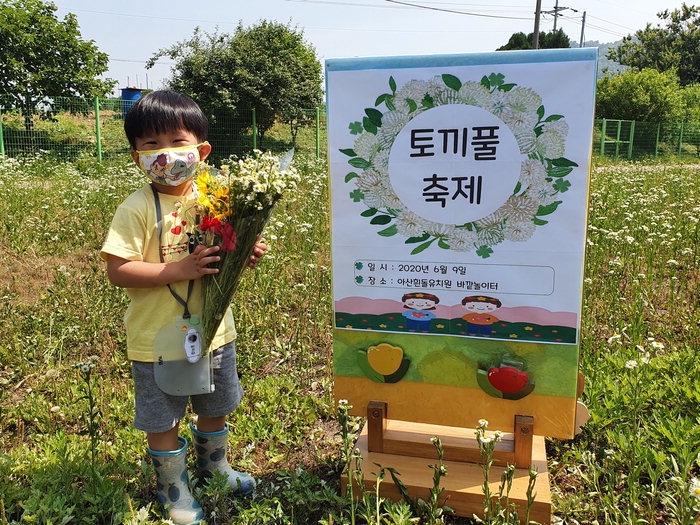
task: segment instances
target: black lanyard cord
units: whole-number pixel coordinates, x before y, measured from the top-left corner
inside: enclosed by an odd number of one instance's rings
[[[150,186],[154,196],[157,219],[158,235],[159,242],[158,243],[158,250],[160,262],[165,263],[161,247],[163,225],[162,224],[162,213],[160,201],[156,188],[151,184]],[[187,296],[186,300],[176,293],[169,284],[166,285],[172,295],[183,307],[183,319],[189,319],[191,315],[188,309],[188,305],[194,285],[194,280],[190,280],[188,285]]]

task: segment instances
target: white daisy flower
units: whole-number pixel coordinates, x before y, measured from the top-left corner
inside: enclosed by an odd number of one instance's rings
[[[520,222],[530,221],[535,215],[539,207],[538,203],[527,196],[523,195],[512,195],[501,208],[505,217],[513,221]]]

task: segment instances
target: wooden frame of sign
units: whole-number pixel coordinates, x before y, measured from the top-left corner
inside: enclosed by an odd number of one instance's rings
[[[441,503],[453,509],[456,515],[467,517],[483,514],[484,497],[483,493],[484,473],[477,441],[473,429],[469,429],[394,420],[388,419],[388,404],[373,400],[367,407],[367,422],[355,444],[362,457],[362,465],[378,465],[395,469],[412,497],[426,499],[433,483],[430,467],[438,458],[430,438],[439,437],[443,447],[443,459],[448,475],[441,480],[444,491]],[[514,421],[513,433],[504,433],[496,447],[490,477],[490,491],[497,494],[501,476],[508,464],[516,466],[508,501],[517,507],[522,521],[525,517],[530,467],[538,472],[534,489],[534,502],[530,510],[529,518],[543,524],[551,524],[551,498],[544,441],[544,437],[533,435],[534,417],[517,415]],[[392,481],[384,479],[380,486],[380,496],[397,501],[403,497]],[[365,490],[373,491],[376,483],[376,474],[364,470]],[[344,472],[341,480],[343,492],[347,491],[348,475]],[[354,494],[360,498],[359,490]]]

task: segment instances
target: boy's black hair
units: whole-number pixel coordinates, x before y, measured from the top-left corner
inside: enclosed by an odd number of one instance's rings
[[[175,131],[183,129],[193,133],[197,139],[203,142],[207,139],[208,120],[197,104],[189,97],[171,90],[158,90],[148,94],[136,101],[124,118],[124,130],[132,148],[135,149],[135,142],[138,137]]]

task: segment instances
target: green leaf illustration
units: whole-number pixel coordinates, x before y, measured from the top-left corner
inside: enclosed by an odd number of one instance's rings
[[[377,232],[380,236],[389,237],[394,235],[398,233],[398,231],[396,227],[396,225],[392,225],[387,228],[378,232]]]
[[[364,194],[358,189],[354,189],[349,195],[354,202],[359,202],[363,200],[364,198]]]
[[[545,109],[543,105],[540,105],[537,110],[537,114],[540,120],[543,118],[545,111]]]
[[[366,108],[365,111],[366,115],[375,126],[380,127],[382,124],[382,113],[376,109],[372,108]]]
[[[553,177],[563,177],[567,175],[572,172],[573,168],[569,167],[555,167],[547,170],[547,172],[548,176]]]
[[[420,253],[429,247],[436,239],[437,238],[434,238],[429,241],[423,243],[418,246],[411,251],[411,255],[414,255]]]
[[[387,97],[384,102],[385,102],[386,107],[391,111],[395,110],[396,108],[393,102],[393,96],[387,96]]]
[[[377,98],[374,105],[377,106],[384,102],[384,101],[387,96],[392,96],[388,94],[383,94],[378,97]]]
[[[380,215],[373,217],[370,222],[370,224],[377,225],[384,225],[389,223],[392,219],[392,217],[388,215]]]
[[[503,85],[504,83],[505,76],[504,75],[500,73],[496,74],[497,73],[491,73],[488,78],[489,82],[492,87],[497,87]]]
[[[418,106],[416,102],[413,100],[407,97],[406,102],[409,107],[409,112],[413,112],[417,110]]]
[[[544,216],[553,213],[563,201],[556,201],[546,206],[539,206],[536,216]]]
[[[458,92],[462,86],[461,82],[456,76],[448,74],[443,74],[442,79],[445,85]]]
[[[432,96],[428,94],[426,94],[423,98],[421,102],[422,106],[429,109],[434,107],[434,100]]]
[[[427,233],[422,234],[424,235],[418,236],[410,237],[405,240],[405,244],[407,244],[423,242],[430,238],[430,235]]]
[[[351,134],[356,135],[360,134],[363,130],[363,125],[359,122],[353,122],[349,124],[349,129]]]
[[[521,182],[518,182],[515,187],[513,193],[515,195],[519,193],[522,188],[522,186]]]
[[[355,178],[359,177],[359,175],[355,172],[351,172],[346,175],[344,180],[346,183]]]
[[[554,159],[551,160],[552,164],[553,165],[559,167],[577,167],[578,165],[577,163],[566,158],[562,157]]]
[[[485,259],[489,257],[493,252],[493,248],[492,250],[489,246],[483,245],[477,249],[476,254],[481,257]]]
[[[350,165],[356,168],[362,169],[366,169],[370,167],[371,167],[371,163],[368,161],[359,157],[356,157],[348,161]]]
[[[534,217],[532,220],[534,224],[538,226],[542,226],[548,224],[548,221]]]
[[[562,192],[566,192],[570,188],[571,184],[570,182],[560,178],[553,185],[553,186],[557,191]]]
[[[438,241],[438,246],[443,249],[449,250],[450,248],[449,244],[443,239],[441,237]]]
[[[544,120],[543,122],[549,122],[558,120],[564,118],[564,116],[555,114],[556,115],[551,115]]]
[[[491,85],[487,76],[483,76],[480,82],[485,87],[490,90],[491,89]]]
[[[363,125],[364,129],[368,132],[376,135],[378,128],[368,117],[364,117],[362,125]]]
[[[378,210],[375,208],[369,208],[361,213],[360,215],[364,217],[370,217],[376,214]]]
[[[340,149],[339,151],[342,153],[351,157],[353,157],[357,156],[353,149]]]
[[[499,86],[498,85],[498,90],[502,91],[507,92],[511,90],[515,87],[517,86],[517,84],[511,83],[507,84],[503,84]]]
[[[392,91],[392,93],[395,93],[396,91],[396,87],[397,87],[395,79],[394,80],[393,76],[390,76],[389,81],[389,86]]]

